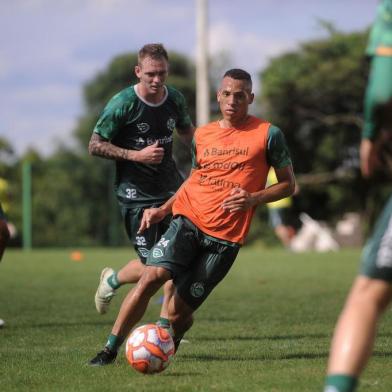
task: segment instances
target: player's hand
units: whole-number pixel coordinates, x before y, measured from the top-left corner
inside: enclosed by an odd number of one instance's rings
[[[148,146],[141,150],[137,152],[137,161],[142,163],[149,164],[160,164],[164,156],[164,149],[163,147],[159,147],[159,142],[157,141],[153,144]]]
[[[142,219],[137,234],[141,233],[152,225],[161,221],[166,215],[166,214],[162,209],[152,207],[154,208],[149,208],[144,210]]]
[[[223,209],[230,212],[245,211],[254,206],[254,200],[250,193],[240,188],[235,188],[230,192],[230,196],[225,199],[222,204]]]

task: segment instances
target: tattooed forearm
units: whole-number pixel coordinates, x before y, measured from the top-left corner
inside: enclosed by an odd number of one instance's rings
[[[107,159],[122,160],[128,160],[128,154],[129,150],[121,148],[112,144],[108,141],[104,139],[94,132],[90,140],[88,150],[91,155],[99,156]]]

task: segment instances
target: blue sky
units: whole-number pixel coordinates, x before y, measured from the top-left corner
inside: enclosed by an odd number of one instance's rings
[[[169,51],[174,50],[194,58],[196,45],[195,18],[195,0],[2,0],[0,4],[0,135],[8,139],[18,154],[23,153],[30,145],[45,155],[50,154],[61,142],[72,146],[72,132],[79,116],[83,113],[82,85],[104,69],[114,56],[125,52],[136,51],[146,42],[163,42]],[[239,2],[230,0],[209,0],[209,54],[216,58],[225,53],[229,60],[228,68],[232,66],[245,68],[254,75],[266,65],[271,57],[295,48],[304,41],[325,36],[317,21],[323,19],[333,22],[338,29],[344,31],[359,31],[369,26],[373,21],[378,0],[243,0]]]

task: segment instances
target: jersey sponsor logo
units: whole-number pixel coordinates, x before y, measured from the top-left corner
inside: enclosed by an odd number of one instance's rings
[[[146,144],[146,140],[144,138],[140,137],[139,137],[135,140],[136,144],[136,145],[140,146],[144,146]]]
[[[199,180],[199,184],[201,185],[203,184],[208,186],[212,186],[224,188],[240,188],[242,184],[231,181],[229,181],[223,178],[215,177],[211,177],[204,175],[201,174]]]
[[[167,128],[172,132],[174,131],[176,124],[175,120],[173,118],[169,118],[167,122]]]
[[[146,142],[147,142],[148,145],[151,145],[154,144],[157,140],[160,146],[161,146],[165,144],[169,144],[173,142],[173,136],[171,135],[169,136],[165,136],[161,138],[156,139],[154,138],[147,138]]]
[[[147,123],[140,123],[136,125],[138,129],[141,133],[145,133],[149,131],[150,129],[150,125]]]
[[[190,287],[190,293],[194,298],[198,298],[202,297],[205,291],[205,288],[203,283],[201,282],[194,282]]]
[[[152,255],[154,258],[158,258],[163,256],[163,252],[162,250],[158,248],[154,248],[153,251]]]
[[[204,169],[225,170],[237,170],[237,169],[241,171],[244,169],[245,163],[246,162],[209,162],[204,164],[200,166]]]
[[[211,155],[212,156],[237,156],[241,155],[244,156],[248,156],[249,154],[249,147],[243,148],[242,149],[237,147],[229,148],[219,148],[213,147],[211,148],[206,148],[203,153],[204,157]]]
[[[138,248],[138,250],[142,257],[147,258],[149,252],[148,249],[144,248]]]

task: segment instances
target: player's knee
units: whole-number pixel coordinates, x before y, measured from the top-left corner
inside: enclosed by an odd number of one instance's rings
[[[155,267],[146,267],[144,270],[140,280],[139,281],[139,285],[143,291],[151,292],[149,291],[154,292],[160,288],[170,277],[167,272],[163,268]]]
[[[361,306],[361,304],[372,304],[376,307],[378,312],[384,311],[390,302],[392,297],[392,287],[388,282],[377,279],[359,278],[354,287],[351,296],[351,302],[357,303],[357,306]]]

